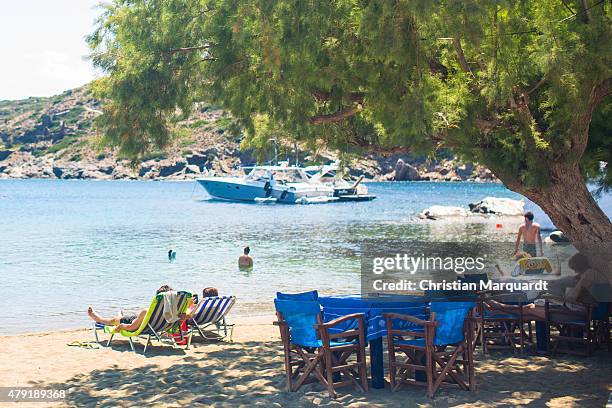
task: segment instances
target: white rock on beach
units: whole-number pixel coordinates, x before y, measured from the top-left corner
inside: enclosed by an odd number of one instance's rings
[[[424,219],[435,219],[447,217],[463,217],[468,216],[469,212],[465,209],[460,207],[446,206],[435,205],[426,209],[419,214],[418,217]]]
[[[524,202],[520,200],[515,200],[508,198],[487,197],[476,203],[469,204],[469,208],[472,213],[487,214],[505,215],[509,216],[522,215],[524,211]]]

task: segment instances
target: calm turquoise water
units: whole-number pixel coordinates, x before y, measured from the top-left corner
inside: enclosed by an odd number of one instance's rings
[[[59,180],[0,180],[0,272],[2,292],[0,299],[0,333],[5,334],[87,326],[89,322],[85,312],[89,304],[105,313],[128,312],[147,307],[156,288],[169,283],[174,289],[200,290],[206,286],[216,286],[221,293],[239,296],[235,314],[251,314],[271,309],[274,292],[317,289],[324,292],[359,292],[360,241],[367,238],[437,240],[456,240],[493,235],[499,241],[500,235],[489,225],[443,225],[418,221],[414,216],[426,207],[437,204],[463,206],[488,196],[520,198],[515,194],[497,184],[408,182],[367,184],[371,192],[379,197],[373,202],[296,206],[234,203],[213,200],[193,182],[79,181]],[[251,246],[256,268],[250,273],[237,271],[237,259],[246,243]],[[177,252],[176,262],[171,263],[166,259],[169,247]]]

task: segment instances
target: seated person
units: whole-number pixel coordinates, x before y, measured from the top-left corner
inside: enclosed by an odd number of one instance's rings
[[[584,315],[585,307],[579,302],[584,301],[584,294],[589,292],[594,283],[607,283],[608,277],[595,269],[591,268],[587,257],[582,254],[578,253],[569,258],[568,266],[578,274],[573,278],[575,283],[572,287],[567,288],[561,308],[554,312],[561,318],[573,318]],[[526,319],[541,320],[545,320],[545,307],[541,304],[533,303],[523,306],[523,314]],[[517,313],[519,306],[509,305],[497,302],[493,300],[488,300],[484,302],[492,308],[505,311],[509,313]]]
[[[193,315],[193,313],[197,307],[199,303],[196,294],[192,298],[191,302],[187,308],[185,316],[185,319],[190,319]],[[211,287],[203,288],[202,295],[203,298],[215,297],[219,296],[217,288]]]
[[[133,331],[139,328],[145,317],[149,309],[142,309],[135,315],[122,316],[121,314],[111,318],[105,318],[100,315],[90,306],[88,309],[88,316],[97,323],[109,326],[116,326],[113,331],[117,332],[122,330]],[[166,285],[162,285],[156,292],[156,294],[172,291],[173,289]]]

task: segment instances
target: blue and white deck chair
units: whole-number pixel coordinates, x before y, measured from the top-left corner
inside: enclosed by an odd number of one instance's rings
[[[226,317],[236,301],[236,297],[232,296],[219,296],[217,297],[207,297],[203,298],[194,311],[190,320],[191,326],[195,328],[202,337],[206,339],[224,339],[229,337],[229,340],[232,341],[234,325],[226,323]],[[204,332],[209,326],[216,326],[217,337],[207,337]]]
[[[113,339],[116,334],[127,338],[132,351],[135,351],[133,339],[138,337],[147,339],[142,353],[146,353],[147,348],[153,339],[163,343],[169,343],[176,347],[176,342],[174,336],[169,332],[179,330],[182,339],[183,334],[180,328],[180,321],[172,323],[167,322],[164,317],[164,307],[162,299],[163,295],[161,292],[154,297],[145,317],[139,328],[133,331],[122,330],[115,334],[113,326],[107,326],[94,322],[93,329],[96,340],[99,343],[98,329],[111,335],[105,346],[110,346]],[[192,296],[190,292],[179,291],[178,294],[177,310],[178,314],[184,314]]]
[[[390,381],[392,390],[397,391],[403,384],[426,385],[428,397],[432,398],[437,390],[443,382],[453,383],[465,390],[474,390],[474,375],[473,350],[470,346],[472,333],[472,314],[476,304],[472,302],[431,302],[429,321],[399,313],[384,313],[387,329]],[[420,380],[415,371],[425,372],[426,381]],[[403,361],[398,360],[401,354],[406,355]]]
[[[322,323],[321,308],[319,302],[312,300],[292,300],[274,299],[278,321],[273,323],[279,327],[284,349],[286,377],[289,391],[296,391],[303,385],[317,380],[326,387],[331,397],[336,398],[335,386],[353,385],[359,390],[365,392],[368,387],[366,370],[365,347],[365,336],[363,314],[358,313],[345,316],[326,323]],[[348,320],[357,320],[357,328],[332,334],[329,329]]]

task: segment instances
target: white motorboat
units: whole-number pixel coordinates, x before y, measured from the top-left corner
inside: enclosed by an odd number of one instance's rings
[[[263,203],[299,203],[320,202],[328,200],[333,200],[334,190],[331,186],[310,180],[303,168],[284,165],[277,166],[254,166],[246,176],[240,177],[207,177],[196,180],[212,197],[236,201],[253,201]]]

